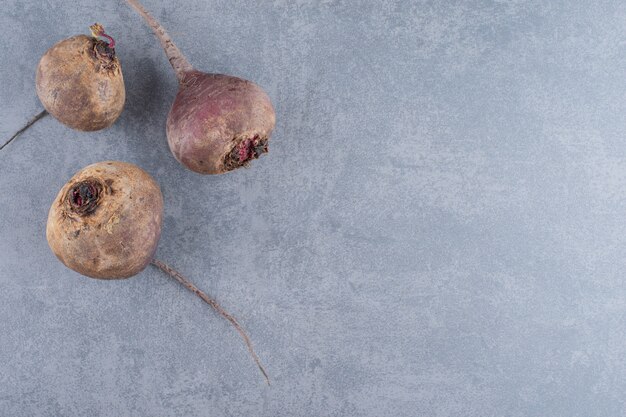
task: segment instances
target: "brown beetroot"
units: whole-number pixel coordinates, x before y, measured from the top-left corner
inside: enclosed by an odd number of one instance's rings
[[[269,379],[247,335],[235,318],[180,273],[154,257],[161,233],[163,213],[163,198],[159,187],[149,174],[133,164],[111,161],[92,164],[76,173],[57,195],[49,211],[46,233],[49,246],[61,262],[74,271],[92,278],[107,279],[120,279],[134,276],[151,264],[165,272],[199,297],[233,325],[243,338],[252,357],[269,384]]]
[[[166,132],[169,146],[176,159],[192,171],[204,174],[218,174],[227,172],[246,165],[268,151],[268,142],[275,125],[275,113],[270,99],[260,87],[252,82],[228,75],[203,73],[194,69],[173,42],[165,30],[145,9],[138,0],[126,0],[144,18],[159,39],[179,81],[179,90],[167,119]]]
[[[74,129],[85,131],[93,131],[103,129],[112,125],[122,112],[125,101],[125,88],[120,63],[115,54],[115,42],[105,33],[101,25],[95,24],[91,27],[93,36],[78,35],[61,41],[53,46],[44,54],[39,63],[36,74],[36,87],[37,93],[45,109],[60,122]],[[98,39],[99,36],[107,38],[108,42]]]
[[[159,186],[147,173],[134,165],[126,163],[109,161],[91,165],[78,172],[59,192],[49,212],[46,235],[50,246],[57,257],[68,267],[82,274],[93,278],[108,279],[128,278],[140,272],[152,261],[160,236],[163,211],[163,200]]]

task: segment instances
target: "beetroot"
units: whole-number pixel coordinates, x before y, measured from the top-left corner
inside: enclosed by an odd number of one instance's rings
[[[179,90],[168,116],[166,130],[169,146],[176,159],[192,171],[204,174],[218,174],[227,172],[246,165],[268,151],[268,142],[275,125],[275,113],[269,97],[260,87],[252,82],[232,76],[219,74],[209,74],[195,70],[176,46],[165,30],[145,9],[137,0],[126,1],[144,18],[160,41],[179,81]]]
[[[159,186],[150,175],[138,167],[128,163],[108,161],[91,165],[77,172],[57,195],[49,211],[46,234],[50,248],[61,262],[76,272],[92,278],[107,279],[122,279],[134,276],[151,264],[164,271],[202,299],[233,325],[243,338],[252,357],[269,384],[268,376],[252,346],[250,339],[234,317],[177,271],[154,257],[161,233],[163,214],[163,199]]]
[[[68,127],[82,131],[95,131],[110,127],[117,119],[123,110],[125,102],[125,87],[120,62],[115,53],[115,41],[104,30],[101,24],[96,23],[90,27],[92,36],[78,35],[60,41],[47,50],[40,60],[36,72],[36,90],[39,98],[45,109],[33,118],[2,145],[0,151],[18,136],[43,117],[49,114]]]
[[[151,262],[160,237],[163,212],[163,198],[159,187],[149,174],[132,164],[110,161],[91,165],[81,170],[70,179],[58,194],[49,212],[46,234],[50,247],[57,257],[68,267],[86,276],[103,279],[118,279],[130,277],[140,272]]]
[[[104,129],[112,125],[120,115],[124,107],[125,99],[125,88],[120,63],[115,53],[115,43],[100,24],[90,26],[93,36],[78,35],[59,42],[50,48],[42,57],[37,68],[36,79],[37,93],[46,110],[59,121],[72,128],[83,131],[92,131]],[[97,39],[100,37],[106,38],[107,42]]]

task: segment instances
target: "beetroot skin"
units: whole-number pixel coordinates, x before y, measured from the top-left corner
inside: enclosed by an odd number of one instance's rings
[[[268,151],[268,141],[275,124],[275,115],[270,99],[260,87],[250,81],[227,75],[203,73],[195,70],[186,73],[167,119],[166,130],[169,146],[176,159],[190,169],[198,173],[217,174],[229,171],[244,165]]]
[[[170,148],[176,159],[192,171],[204,174],[218,174],[227,172],[246,165],[268,151],[268,142],[275,125],[275,113],[269,97],[260,87],[252,82],[229,75],[203,73],[194,69],[177,47],[164,29],[145,9],[137,0],[126,0],[146,20],[158,38],[179,80],[179,90],[167,119],[166,132]]]

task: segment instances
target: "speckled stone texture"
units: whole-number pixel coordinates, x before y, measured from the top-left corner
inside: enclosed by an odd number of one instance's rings
[[[41,109],[34,90],[35,67],[43,52],[61,38],[85,32],[97,20],[116,38],[127,88],[127,107],[112,129],[95,133],[74,132],[47,117],[0,153],[0,416],[260,416],[264,417],[337,416],[400,417],[433,416],[626,416],[626,4],[622,1],[539,1],[145,0],[145,5],[169,29],[175,41],[197,68],[249,78],[265,88],[276,106],[277,124],[268,154],[248,168],[222,176],[202,176],[183,169],[170,154],[165,137],[165,118],[176,92],[176,78],[150,30],[123,1],[3,0],[0,16],[0,138],[6,138]],[[105,158],[136,163],[160,181],[165,199],[164,231],[157,255],[179,269],[234,313],[248,330],[274,384],[267,388],[235,331],[193,295],[153,267],[126,281],[100,281],[81,277],[58,262],[44,240],[47,211],[58,190],[78,169]]]

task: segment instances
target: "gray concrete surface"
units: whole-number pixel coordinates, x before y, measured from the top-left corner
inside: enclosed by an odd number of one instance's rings
[[[186,171],[169,155],[163,125],[176,89],[175,78],[156,40],[135,13],[121,1],[4,0],[0,17],[0,137],[7,137],[41,108],[34,91],[34,70],[41,54],[58,39],[88,31],[88,25],[99,20],[117,38],[128,91],[126,110],[112,129],[90,134],[74,132],[47,117],[0,154],[0,416],[626,416],[626,195],[626,4],[618,1],[350,1],[144,0],[198,68],[243,76],[262,84],[276,104],[278,120],[269,155],[248,168],[225,176],[205,177]],[[90,280],[64,268],[48,250],[44,230],[48,207],[60,187],[81,167],[108,158],[136,163],[159,179],[166,201],[164,232],[157,256],[180,269],[237,316],[249,331],[274,383],[266,388],[236,332],[191,294],[153,268],[123,283]]]

